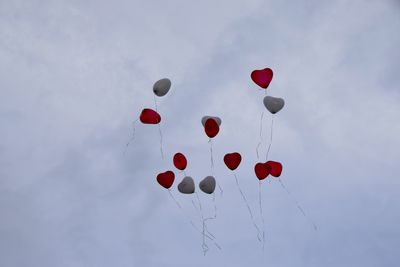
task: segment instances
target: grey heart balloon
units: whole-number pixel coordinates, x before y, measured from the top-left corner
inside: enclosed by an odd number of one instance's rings
[[[213,118],[220,127],[222,122],[220,118],[216,116],[204,116],[201,121],[201,122],[203,126],[204,127],[207,120],[211,118],[212,120]]]
[[[195,192],[195,186],[193,178],[189,176],[185,176],[182,181],[178,184],[178,191],[184,194],[191,194]]]
[[[171,82],[168,78],[164,78],[159,80],[153,85],[153,90],[154,94],[160,97],[166,95],[168,92],[171,86]]]
[[[211,194],[214,192],[216,185],[216,181],[214,177],[212,176],[207,176],[199,183],[199,187],[204,193]]]
[[[269,111],[273,114],[274,114],[278,112],[283,108],[285,103],[283,99],[281,98],[274,97],[270,96],[266,96],[263,101],[264,105],[267,109]]]

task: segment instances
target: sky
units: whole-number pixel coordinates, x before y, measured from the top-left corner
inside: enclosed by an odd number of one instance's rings
[[[398,266],[400,239],[400,183],[398,177],[400,152],[400,49],[400,3],[396,1],[263,1],[259,0],[237,1],[47,1],[0,0],[0,218],[0,266],[56,266],[286,266]],[[266,94],[285,98],[285,106],[274,118],[273,139],[269,158],[283,163],[282,181],[291,194],[286,192],[275,178],[264,180],[261,186],[266,237],[264,250],[259,242],[232,173],[224,166],[222,159],[225,153],[239,151],[244,159],[236,173],[257,222],[261,226],[258,204],[259,183],[252,169],[257,160],[256,147],[260,139],[260,117],[264,110],[260,153],[265,156],[272,117],[265,109],[262,100],[265,94],[250,79],[250,71],[266,67],[274,69],[274,77]],[[191,226],[190,221],[201,227],[199,215],[193,205],[194,195],[181,195],[175,188],[184,175],[173,168],[172,159],[174,153],[183,152],[188,160],[187,174],[197,182],[211,174],[209,144],[200,122],[203,115],[215,115],[222,119],[220,133],[213,139],[214,175],[224,192],[215,191],[217,218],[208,222],[208,228],[215,236],[221,250],[209,242],[209,251],[203,255],[201,234]],[[125,145],[132,135],[132,122],[137,119],[143,107],[155,108],[152,87],[155,81],[165,77],[171,78],[172,86],[167,96],[157,99],[165,158],[161,159],[158,127],[136,123],[134,138],[125,152]],[[183,209],[178,208],[168,192],[156,182],[157,173],[174,170],[177,178],[171,192]],[[212,196],[198,192],[204,215],[211,216],[214,210]],[[305,210],[306,218],[298,210],[296,202]]]

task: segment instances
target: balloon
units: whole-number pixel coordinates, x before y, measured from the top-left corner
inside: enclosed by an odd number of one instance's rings
[[[191,194],[195,192],[195,186],[193,178],[189,176],[185,176],[182,181],[178,184],[178,191],[184,194]]]
[[[281,175],[283,167],[281,163],[279,162],[272,161],[268,161],[266,164],[270,166],[271,171],[270,172],[271,175],[275,177],[279,177]]]
[[[212,176],[207,176],[199,183],[199,187],[204,193],[211,194],[214,192],[216,185],[216,181],[214,177]]]
[[[274,97],[270,96],[266,96],[263,101],[264,105],[267,109],[269,111],[273,114],[274,114],[280,111],[284,106],[284,100],[281,98]]]
[[[217,122],[218,126],[221,126],[221,122],[222,122],[220,118],[215,116],[204,116],[201,121],[204,128],[205,124],[205,122],[209,119],[211,119],[209,118],[213,119]]]
[[[176,168],[180,170],[184,170],[185,169],[187,165],[187,161],[185,156],[181,153],[176,153],[173,158],[173,163]]]
[[[168,78],[164,78],[157,81],[153,86],[153,90],[154,94],[160,97],[161,97],[167,94],[171,86],[171,82]]]
[[[242,158],[240,154],[236,152],[232,153],[229,153],[224,156],[224,162],[226,165],[230,170],[234,170],[240,165],[241,161]]]
[[[254,70],[251,74],[251,79],[259,86],[265,89],[268,88],[269,85],[272,80],[273,76],[273,72],[272,69],[268,68],[264,68],[266,69],[258,70]]]
[[[162,186],[167,189],[169,189],[172,185],[174,181],[175,177],[174,173],[171,171],[166,171],[166,172],[158,174],[157,177],[157,182]]]
[[[257,163],[255,166],[255,173],[258,179],[261,180],[265,179],[270,173],[271,171],[271,166],[269,164],[265,163]]]
[[[145,124],[156,124],[160,123],[161,119],[161,116],[155,111],[151,109],[146,108],[144,109],[143,109],[140,115],[140,121]]]
[[[215,137],[218,133],[219,131],[219,127],[217,123],[213,118],[210,118],[206,120],[204,128],[205,130],[206,135],[210,138],[211,138]]]

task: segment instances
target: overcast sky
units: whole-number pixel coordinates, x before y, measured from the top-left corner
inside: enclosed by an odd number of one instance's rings
[[[400,169],[400,3],[396,1],[227,1],[37,1],[0,1],[0,267],[172,266],[398,266],[400,241],[400,183],[398,173]],[[224,153],[239,151],[244,160],[237,171],[238,179],[259,224],[258,199],[258,182],[253,170],[255,162],[264,94],[250,79],[251,70],[272,67],[275,76],[267,91],[269,95],[285,98],[286,106],[275,117],[270,159],[283,162],[282,180],[291,193],[290,197],[275,180],[261,184],[266,231],[265,250],[261,248],[232,174],[222,163]],[[217,219],[207,222],[222,251],[209,243],[210,251],[203,257],[201,235],[191,227],[188,217],[199,226],[200,220],[192,204],[193,195],[180,195],[175,188],[184,175],[176,171],[176,181],[171,191],[183,208],[183,213],[155,179],[156,174],[173,168],[172,155],[179,150],[189,158],[187,172],[197,183],[211,172],[208,140],[200,122],[202,115],[216,115],[222,118],[220,133],[213,141],[216,179],[224,191],[223,195],[216,191]],[[143,107],[154,108],[152,84],[165,76],[172,80],[172,90],[159,101],[165,160],[161,160],[158,128],[137,123],[135,137],[124,156],[124,148],[132,133],[132,121],[137,119]],[[272,115],[264,113],[261,154],[265,155]],[[213,214],[212,197],[199,192],[205,215]],[[307,219],[297,209],[296,200],[307,213]],[[317,232],[313,230],[312,221],[319,227]]]

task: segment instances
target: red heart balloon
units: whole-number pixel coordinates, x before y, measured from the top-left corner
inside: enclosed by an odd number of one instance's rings
[[[167,189],[169,189],[172,185],[174,181],[175,177],[174,173],[171,171],[166,171],[166,172],[158,174],[157,177],[157,182],[162,186]]]
[[[281,163],[279,162],[273,161],[269,161],[265,163],[270,166],[271,171],[270,174],[275,177],[279,177],[281,175],[283,167]]]
[[[206,120],[204,128],[205,130],[206,135],[210,138],[212,138],[216,136],[218,134],[219,130],[219,126],[216,121],[212,118],[210,118]]]
[[[241,161],[242,158],[240,154],[236,152],[232,153],[229,153],[224,156],[224,162],[226,165],[230,170],[234,170],[240,165]]]
[[[151,109],[145,108],[147,109],[143,109],[140,115],[140,121],[145,124],[156,124],[160,123],[161,119],[161,116],[155,111]]]
[[[251,74],[251,79],[259,86],[265,89],[268,88],[269,85],[272,80],[273,76],[273,72],[272,69],[268,68],[264,68],[266,69],[258,70],[254,70]]]
[[[173,163],[176,168],[180,170],[184,170],[186,168],[187,164],[187,160],[185,156],[181,153],[176,153],[173,158]]]
[[[255,173],[258,179],[261,180],[265,179],[270,173],[271,171],[271,166],[265,163],[257,163],[255,166]]]

